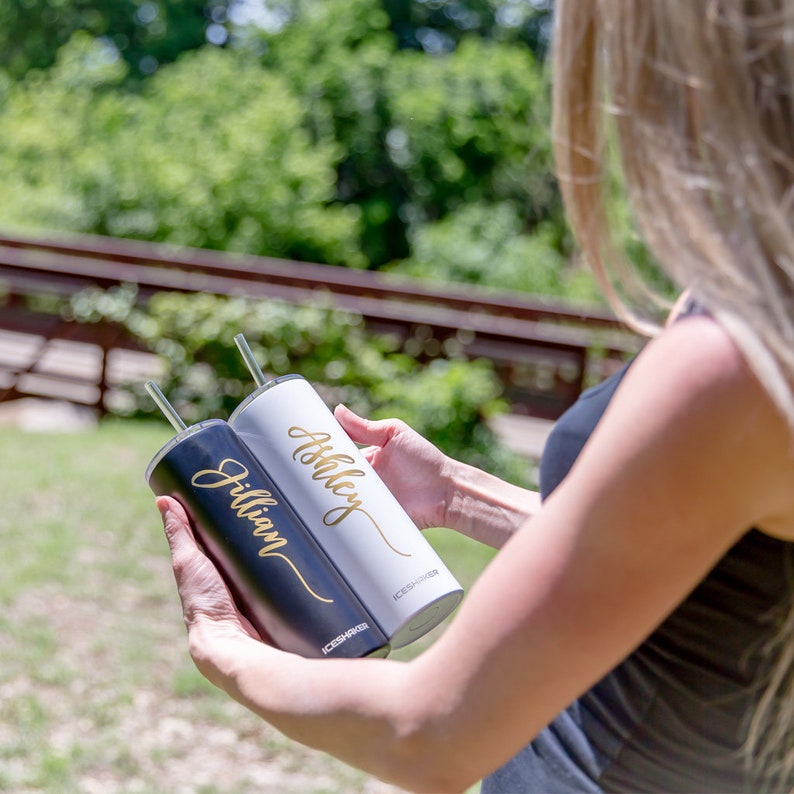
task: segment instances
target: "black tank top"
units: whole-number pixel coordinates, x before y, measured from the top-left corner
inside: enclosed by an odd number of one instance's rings
[[[760,782],[748,780],[741,751],[758,688],[756,682],[762,660],[761,645],[774,634],[776,621],[789,595],[793,545],[751,529],[737,542],[690,595],[638,649],[562,713],[510,762],[482,782],[482,794],[533,792],[543,794],[562,792],[758,792]],[[540,467],[541,495],[545,498],[562,481],[595,427],[628,367],[585,393],[559,420],[547,441]]]

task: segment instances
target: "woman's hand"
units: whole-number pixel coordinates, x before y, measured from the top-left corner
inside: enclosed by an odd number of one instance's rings
[[[450,458],[402,421],[395,419],[373,421],[362,418],[341,404],[335,411],[335,416],[354,442],[371,445],[361,451],[415,523],[422,529],[438,526],[449,528],[495,548],[500,548],[519,526],[540,508],[539,495],[509,483],[469,465]]]
[[[343,405],[338,405],[334,412],[336,418],[353,441],[367,446],[361,451],[415,523],[422,529],[438,526],[446,526],[446,508],[449,501],[449,469],[455,463],[430,442],[399,419],[373,421],[361,417]]]
[[[233,660],[227,660],[232,648],[261,639],[251,624],[239,611],[228,588],[214,564],[203,552],[197,544],[186,513],[182,505],[172,497],[162,496],[156,499],[163,521],[165,534],[170,548],[173,568],[189,639],[190,653],[199,670],[211,681],[221,688],[228,689],[227,682],[230,670],[226,665]]]

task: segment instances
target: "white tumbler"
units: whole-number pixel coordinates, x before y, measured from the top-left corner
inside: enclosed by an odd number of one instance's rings
[[[451,613],[463,598],[462,588],[309,383],[300,375],[286,375],[262,384],[238,406],[228,421],[274,481],[388,638],[393,648],[403,647],[433,629]]]

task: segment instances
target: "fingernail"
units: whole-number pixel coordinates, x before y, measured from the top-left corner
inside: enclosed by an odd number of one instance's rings
[[[162,497],[158,497],[156,500],[156,505],[164,521],[171,512],[171,507],[169,502],[166,498]]]

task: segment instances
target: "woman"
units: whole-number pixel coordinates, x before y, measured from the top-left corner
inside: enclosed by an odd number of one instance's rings
[[[483,791],[754,791],[794,786],[790,742],[791,568],[794,545],[794,222],[794,5],[784,0],[559,0],[554,51],[554,135],[560,179],[576,239],[617,309],[626,314],[603,264],[622,261],[610,238],[607,187],[615,178],[605,158],[615,140],[636,222],[658,264],[679,287],[690,287],[695,304],[654,337],[626,371],[585,396],[550,438],[542,469],[543,499],[448,458],[398,421],[369,422],[340,407],[336,415],[356,441],[370,445],[367,455],[419,526],[449,526],[502,549],[474,586],[445,633],[430,649],[410,663],[376,660],[306,660],[272,649],[248,633],[213,566],[198,550],[179,504],[160,498],[194,661],[210,680],[286,734],[402,787],[423,791],[460,791],[484,777]],[[601,123],[608,113],[614,133]],[[632,284],[625,271],[615,281]]]

